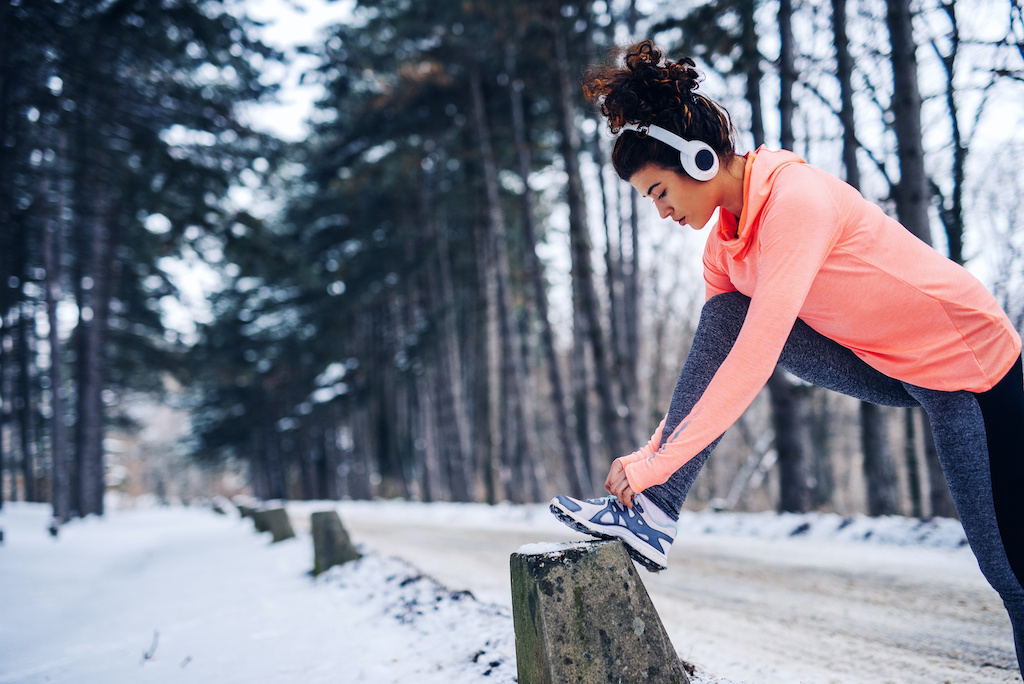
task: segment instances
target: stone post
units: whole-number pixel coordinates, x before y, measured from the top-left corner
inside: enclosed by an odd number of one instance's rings
[[[295,537],[294,532],[287,514],[284,508],[275,508],[266,510],[254,511],[253,518],[255,527],[258,532],[270,531],[272,534],[272,543]]]
[[[519,684],[609,683],[689,684],[689,680],[631,560],[620,541],[596,541],[579,543],[527,545],[511,556],[511,584]]]
[[[362,556],[355,548],[336,511],[327,511],[315,512],[311,514],[311,526],[314,545],[314,561],[313,574],[318,575],[334,565],[340,565],[349,561],[358,559]]]

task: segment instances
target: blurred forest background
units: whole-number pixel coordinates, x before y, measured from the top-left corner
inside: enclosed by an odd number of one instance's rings
[[[105,493],[173,500],[248,493],[263,498],[405,497],[422,500],[533,502],[556,494],[598,494],[611,461],[646,442],[665,410],[704,298],[699,258],[705,236],[663,224],[607,166],[610,138],[595,111],[581,100],[580,75],[632,39],[652,37],[675,58],[692,54],[706,73],[704,90],[733,112],[742,150],[782,146],[855,185],[918,235],[983,278],[1020,329],[1024,323],[1024,136],[1024,4],[1019,0],[714,0],[699,2],[648,0],[347,0],[347,18],[291,52],[312,63],[301,79],[321,92],[303,135],[289,140],[259,122],[281,90],[285,52],[264,42],[244,0],[0,0],[0,500],[50,501],[57,521],[104,512]],[[779,372],[711,458],[687,506],[743,510],[833,510],[846,514],[954,515],[921,411],[884,409],[819,390]]]

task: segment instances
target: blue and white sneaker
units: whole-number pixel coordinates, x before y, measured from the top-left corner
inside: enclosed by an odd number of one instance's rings
[[[632,508],[625,507],[613,496],[596,499],[580,500],[562,495],[557,496],[551,501],[550,510],[561,521],[577,531],[602,539],[619,539],[623,541],[631,557],[653,573],[666,569],[668,551],[675,538],[677,530],[676,524],[642,494],[636,494]],[[655,521],[650,513],[655,509],[666,522]]]

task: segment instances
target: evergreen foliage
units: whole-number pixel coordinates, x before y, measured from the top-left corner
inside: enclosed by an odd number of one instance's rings
[[[270,89],[261,83],[259,65],[272,51],[250,39],[245,22],[231,13],[224,2],[8,2],[3,4],[0,67],[1,110],[0,215],[5,243],[3,316],[5,344],[2,371],[4,398],[16,393],[17,416],[5,409],[4,424],[25,437],[18,460],[27,498],[46,499],[50,460],[68,462],[70,476],[52,496],[68,500],[54,511],[57,518],[103,512],[104,468],[104,430],[117,396],[128,390],[158,390],[161,372],[174,368],[185,346],[163,325],[161,299],[176,294],[161,260],[216,238],[228,210],[224,197],[239,173],[274,145],[241,125],[234,112],[238,102],[262,98]],[[48,295],[62,311],[78,311],[75,320],[59,320],[72,329],[60,348],[34,340],[36,319],[33,313]],[[73,438],[62,454],[51,453],[54,443],[46,422],[73,425]],[[51,369],[66,365],[72,370],[54,387]],[[57,251],[45,270],[42,245]],[[59,403],[66,405],[65,415],[51,415]]]
[[[599,490],[609,462],[654,430],[676,373],[660,356],[685,353],[688,295],[664,289],[676,261],[667,237],[644,235],[635,199],[604,173],[606,142],[599,117],[580,100],[579,76],[629,35],[651,35],[673,55],[693,54],[709,76],[707,88],[734,113],[744,147],[788,141],[808,160],[837,174],[853,171],[863,193],[895,213],[909,136],[894,118],[894,74],[886,30],[887,4],[862,2],[847,10],[842,56],[836,53],[831,15],[843,2],[659,4],[648,18],[631,2],[357,0],[351,18],[303,49],[321,65],[303,77],[323,87],[307,139],[289,145],[244,124],[241,107],[273,96],[267,67],[281,56],[259,42],[239,0],[0,1],[0,474],[0,494],[54,502],[57,519],[102,512],[104,437],[129,391],[162,392],[169,372],[186,388],[195,461],[213,465],[232,457],[247,464],[253,493],[265,499],[397,496],[427,500],[541,501],[557,491],[589,495]],[[1021,8],[1011,1],[1005,35],[986,34],[951,3],[923,4],[913,16],[921,73],[941,74],[942,89],[920,91],[924,122],[951,133],[919,139],[929,193],[918,206],[933,210],[956,260],[970,258],[972,168],[969,159],[990,106],[1019,95]],[[833,454],[861,449],[859,437],[839,445],[839,424],[856,423],[858,411],[792,387],[792,415],[769,421],[758,407],[720,447],[734,456],[693,493],[704,500],[748,486],[735,473],[761,471],[767,427],[811,423],[813,435],[776,434],[775,443],[812,450],[813,467],[793,455],[763,488],[768,506],[793,508],[841,506]],[[209,299],[210,319],[191,337],[167,324],[167,303],[180,296],[172,268],[191,259],[215,271],[222,283]],[[1012,230],[1002,231],[997,290],[1010,307],[1024,257]],[[258,198],[244,206],[234,199],[241,186]],[[792,28],[793,40],[779,40],[782,25]],[[884,427],[887,413],[864,422]]]

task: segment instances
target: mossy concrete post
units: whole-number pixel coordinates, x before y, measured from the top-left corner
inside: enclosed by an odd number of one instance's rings
[[[510,559],[513,612],[519,684],[609,683],[689,684],[689,680],[644,586],[622,543],[618,541],[597,541],[550,546],[532,545],[543,550],[534,553],[528,546],[513,554]]]
[[[253,516],[254,524],[257,531],[261,532],[270,531],[272,535],[272,543],[278,542],[295,537],[294,532],[287,514],[284,508],[275,508],[266,510],[254,511]]]
[[[335,565],[340,565],[352,560],[356,560],[361,557],[360,553],[356,550],[336,511],[327,511],[313,512],[310,517],[314,548],[314,561],[313,574],[317,575]]]

